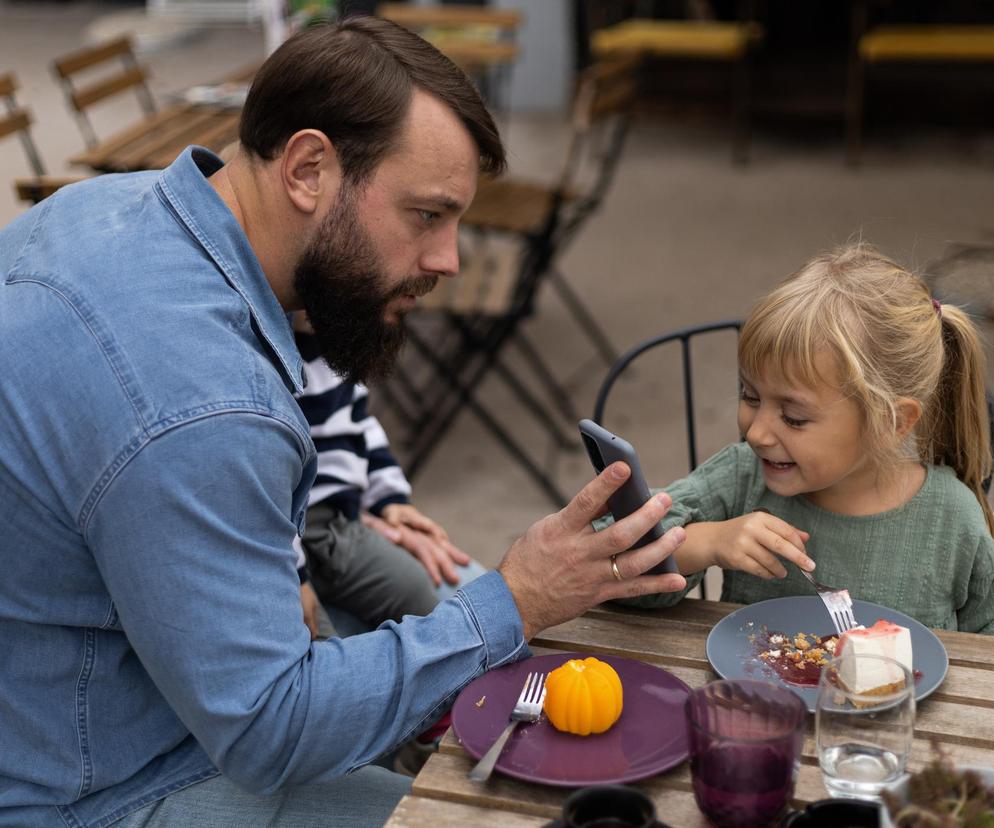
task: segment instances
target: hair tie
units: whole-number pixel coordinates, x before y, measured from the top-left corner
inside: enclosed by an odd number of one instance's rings
[[[933,298],[931,301],[932,306],[936,314],[941,320],[942,316],[942,309],[941,304],[938,300]]]

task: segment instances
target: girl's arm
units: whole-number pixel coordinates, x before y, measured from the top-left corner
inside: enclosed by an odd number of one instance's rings
[[[765,579],[782,578],[788,574],[780,558],[788,560],[811,572],[816,564],[804,553],[804,544],[809,535],[775,516],[765,512],[753,512],[725,521],[691,523],[685,526],[687,538],[674,554],[681,574],[688,575],[714,565],[727,569],[741,570]]]

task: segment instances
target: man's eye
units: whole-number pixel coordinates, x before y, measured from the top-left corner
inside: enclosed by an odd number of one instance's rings
[[[439,218],[439,213],[431,211],[419,209],[417,212],[424,222],[429,225],[433,224],[436,219]]]
[[[799,428],[805,425],[809,421],[805,420],[792,418],[785,414],[781,416],[784,422],[784,423],[793,428]]]

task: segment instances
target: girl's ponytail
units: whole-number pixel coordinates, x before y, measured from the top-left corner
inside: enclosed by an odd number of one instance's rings
[[[926,408],[927,414],[918,430],[920,455],[924,461],[951,466],[961,481],[971,489],[982,508],[989,528],[994,534],[994,514],[981,485],[991,474],[992,464],[990,423],[985,388],[985,365],[983,348],[975,328],[967,315],[958,306],[936,306],[941,318],[944,358],[941,375],[932,400]]]

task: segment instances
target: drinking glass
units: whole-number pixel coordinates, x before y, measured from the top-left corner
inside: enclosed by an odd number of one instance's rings
[[[915,714],[914,682],[910,671],[894,659],[878,655],[845,653],[822,668],[816,712],[816,744],[825,786],[831,796],[876,800],[883,787],[895,781],[905,770],[912,743]],[[846,687],[854,685],[851,676],[869,676],[891,688],[888,692],[872,695],[853,693]]]
[[[801,753],[807,709],[799,696],[782,686],[755,680],[721,680],[692,691],[685,704],[690,750],[692,783],[698,807],[719,828],[756,828],[769,825],[783,809],[792,795]]]

